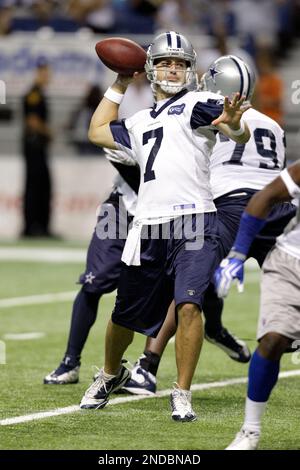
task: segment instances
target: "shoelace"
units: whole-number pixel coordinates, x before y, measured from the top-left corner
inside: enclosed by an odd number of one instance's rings
[[[98,366],[94,365],[92,365],[93,375],[94,381],[96,381],[100,375],[103,368],[100,369]],[[123,363],[128,363],[131,369],[135,367],[136,366],[131,364],[133,363],[129,363],[131,362],[125,359],[122,359],[121,361],[121,365],[125,364]]]
[[[102,369],[98,369],[99,373],[98,377],[96,379],[91,385],[86,392],[86,395],[93,397],[97,393],[100,388],[104,387],[105,392],[107,392],[106,383],[103,376],[103,367]]]

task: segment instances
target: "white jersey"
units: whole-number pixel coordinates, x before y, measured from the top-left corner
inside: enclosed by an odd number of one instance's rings
[[[291,197],[297,198],[299,202],[296,216],[291,220],[285,229],[284,233],[277,238],[276,244],[278,248],[282,250],[300,260],[300,187],[294,184],[292,180],[293,188],[290,188],[287,184],[284,178],[283,179],[290,193]],[[285,172],[287,172],[287,169],[280,175],[283,177]]]
[[[216,138],[216,129],[211,125],[212,121],[222,113],[222,96],[207,92],[188,92],[184,90],[170,99],[160,101],[155,107],[141,111],[123,121],[113,121],[110,126],[114,139],[119,149],[125,150],[136,159],[141,171],[141,180],[135,218],[143,223],[151,223],[151,219],[174,218],[183,214],[211,212],[216,210],[213,201],[209,180],[209,161]]]
[[[245,144],[238,144],[219,133],[217,136],[217,142],[213,150],[210,167],[211,177],[211,186],[214,199],[232,191],[244,188],[259,190],[269,183],[280,174],[285,164],[285,153],[284,132],[280,126],[274,120],[254,109],[249,109],[244,113],[243,118],[247,123],[251,134],[250,140]]]
[[[126,182],[121,176],[122,175],[117,175],[116,180],[115,178],[115,183],[117,191],[122,195],[122,199],[126,210],[129,214],[129,215],[134,216],[136,211],[137,198],[137,194]]]

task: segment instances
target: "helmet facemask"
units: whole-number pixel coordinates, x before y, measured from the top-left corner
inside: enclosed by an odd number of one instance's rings
[[[160,68],[159,71],[160,73],[164,72],[165,78],[162,80],[158,80],[158,72],[155,63],[153,69],[153,74],[152,87],[160,86],[163,91],[168,94],[173,95],[188,87],[192,83],[193,79],[193,75],[196,71],[192,71],[189,62],[188,67],[181,72],[182,76],[182,80],[173,81],[167,79],[167,76],[170,71],[168,68]]]
[[[186,88],[192,87],[196,79],[196,54],[190,42],[182,35],[181,35],[172,31],[157,36],[149,47],[147,53],[147,58],[145,68],[148,80],[150,81],[153,92],[156,93],[158,85],[164,93],[174,95]],[[157,79],[158,71],[155,64],[159,61],[166,59],[177,59],[175,58],[185,61],[187,65],[182,82],[174,81],[175,82],[166,79],[160,80]],[[166,68],[165,74],[169,73],[169,69]]]

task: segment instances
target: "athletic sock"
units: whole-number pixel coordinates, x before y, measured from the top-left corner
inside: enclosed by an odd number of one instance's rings
[[[156,376],[159,365],[161,359],[159,355],[151,352],[152,351],[145,350],[142,357],[139,361],[142,368],[147,371]]]
[[[261,419],[271,392],[277,382],[279,371],[280,361],[273,361],[263,358],[256,349],[250,362],[249,371],[248,392],[246,402],[244,427],[250,430],[259,431]]]

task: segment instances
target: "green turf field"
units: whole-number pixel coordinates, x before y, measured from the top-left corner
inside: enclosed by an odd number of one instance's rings
[[[171,421],[168,397],[146,399],[108,406],[102,410],[80,411],[0,427],[0,449],[150,449],[222,449],[230,442],[242,423],[244,399],[246,384],[212,388],[193,392],[193,407],[198,415],[198,421],[191,423],[177,423]],[[0,339],[6,343],[6,364],[0,364],[0,420],[58,409],[78,404],[94,373],[93,365],[101,366],[103,359],[103,341],[106,323],[113,305],[114,296],[106,296],[101,301],[98,320],[92,330],[82,358],[80,384],[63,386],[46,386],[42,384],[43,377],[57,366],[64,352],[69,324],[72,301],[65,301],[8,307],[0,307]],[[63,292],[76,290],[75,282],[78,274],[83,268],[82,264],[0,261],[0,304],[2,299]],[[263,424],[263,432],[260,449],[300,449],[300,397],[299,376],[280,380],[272,396]],[[226,304],[224,323],[239,336],[247,340],[251,349],[255,349],[255,335],[259,296],[259,274],[251,271],[246,278],[245,294],[241,295],[234,288]],[[216,347],[205,343],[193,384],[202,384],[246,376],[248,367],[234,362]],[[158,390],[170,389],[176,377],[174,354],[174,344],[169,344],[162,360],[158,376]],[[127,352],[126,357],[132,364],[143,350],[144,338],[137,334],[135,340]],[[27,340],[4,339],[7,334],[39,332],[44,334],[42,338]],[[282,371],[300,369],[300,364],[292,364],[291,355],[287,355],[282,362]]]

